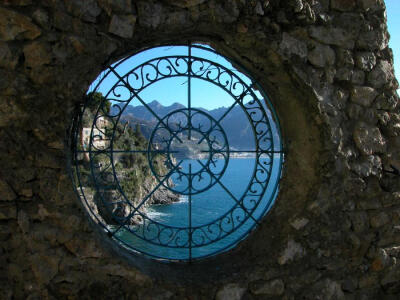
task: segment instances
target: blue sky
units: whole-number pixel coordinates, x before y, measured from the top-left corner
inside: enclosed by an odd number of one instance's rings
[[[146,104],[156,100],[166,107],[176,102],[188,106],[188,79],[186,75],[179,77],[165,78],[160,80],[144,89],[139,93],[140,97]],[[251,79],[235,69],[227,60],[214,52],[193,47],[192,50],[192,55],[211,60],[216,62],[236,74],[237,78],[233,80],[226,72],[219,73],[215,67],[210,67],[207,62],[203,64],[198,61],[193,63],[193,69],[196,74],[203,74],[207,69],[211,80],[218,78],[221,84],[230,86],[233,81],[231,92],[237,96],[241,94],[246,88],[239,84],[235,85],[239,78],[246,84],[251,85]],[[201,107],[209,109],[215,109],[223,106],[228,108],[236,101],[230,95],[221,88],[204,80],[193,78],[191,82],[191,107]],[[115,63],[113,66],[118,73],[123,76],[143,63],[158,57],[179,56],[188,54],[188,48],[177,46],[173,47],[167,46],[146,50],[137,54],[133,57]],[[109,94],[110,90],[120,80],[110,72],[97,89],[105,96],[115,104],[114,100],[129,100],[129,91],[123,87],[116,87],[116,94],[120,94],[120,97]],[[185,73],[187,69],[187,63],[182,59],[171,59],[167,64],[167,59],[163,59],[157,66],[162,74],[169,74],[168,68],[173,68]],[[154,67],[148,65],[143,68],[143,73],[138,80],[133,74],[129,78],[129,84],[135,89],[142,86],[142,82],[141,78],[146,78],[146,74],[154,80],[156,75]],[[142,104],[136,96],[129,104],[134,106]],[[253,90],[256,96],[260,99],[264,97],[257,91]],[[244,96],[245,103],[253,99],[249,96]],[[106,72],[99,75],[98,81],[107,73],[107,69]],[[91,88],[95,88],[97,80],[93,83]],[[137,74],[142,73],[140,68]]]
[[[395,68],[396,77],[399,78],[400,72],[400,0],[385,0],[387,10],[388,30],[391,36],[389,44],[393,51]]]

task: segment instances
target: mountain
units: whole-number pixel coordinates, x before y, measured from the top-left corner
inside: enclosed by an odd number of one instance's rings
[[[131,116],[138,119],[145,120],[143,121],[157,122],[157,120],[155,116],[144,106],[143,105],[137,106],[128,105],[123,114],[123,116]],[[147,104],[159,117],[163,117],[170,112],[179,109],[186,108],[182,104],[176,103],[166,107],[160,104],[158,101],[155,100]]]
[[[227,136],[229,143],[231,149],[244,150],[250,150],[254,149],[254,138],[251,126],[245,114],[239,105],[237,105],[225,116],[221,123],[221,125]],[[135,126],[135,124],[139,124],[144,137],[149,138],[158,121],[156,117],[143,105],[135,106],[128,105],[121,116],[122,121],[129,121],[130,126]],[[155,100],[147,104],[154,113],[161,118],[173,111],[186,108],[183,104],[175,103],[169,106],[164,106]],[[202,108],[198,108],[211,116],[218,121],[229,108],[221,107],[220,108],[209,110]],[[186,122],[186,117],[182,114],[174,114],[169,120],[169,125],[172,126],[180,122]],[[198,123],[203,121],[197,120]]]

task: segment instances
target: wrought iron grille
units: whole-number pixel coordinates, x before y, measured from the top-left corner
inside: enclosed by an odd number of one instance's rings
[[[253,230],[271,207],[277,195],[284,156],[278,120],[265,91],[237,64],[204,45],[190,43],[186,45],[170,45],[146,49],[125,58],[107,67],[89,89],[86,102],[73,124],[71,145],[73,152],[72,164],[73,178],[78,194],[90,216],[107,235],[123,248],[134,253],[169,261],[187,261],[208,257],[233,248]],[[146,98],[157,84],[169,79],[168,89],[185,86],[187,98],[175,109],[160,113]],[[219,115],[193,103],[194,82],[202,82],[218,88],[231,102],[230,106],[220,109]],[[246,147],[233,147],[230,142],[240,134],[231,128],[227,133],[226,126],[237,121],[229,116],[235,113],[241,114],[246,122],[243,126],[252,134]],[[141,118],[129,118],[130,105],[140,107],[143,115],[147,114],[152,121],[144,124]],[[167,221],[154,212],[155,207],[162,211],[168,208],[169,212]],[[204,87],[200,92],[202,98],[212,97]],[[235,163],[239,166],[233,171]]]

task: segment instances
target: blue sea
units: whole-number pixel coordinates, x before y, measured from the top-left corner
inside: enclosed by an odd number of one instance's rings
[[[220,182],[214,182],[211,188],[190,197],[182,194],[179,202],[166,205],[152,205],[147,210],[147,217],[142,225],[134,226],[119,230],[115,236],[127,246],[150,256],[175,260],[187,260],[210,256],[216,253],[228,250],[238,244],[256,226],[256,221],[266,214],[274,202],[278,191],[278,180],[280,176],[280,156],[275,154],[273,166],[269,167],[273,159],[266,157],[259,160],[265,167],[264,171],[256,171],[256,158],[231,158],[223,175],[219,178]],[[253,196],[262,194],[263,189],[259,183],[249,184],[254,174],[262,181],[269,178],[265,193],[258,197]],[[187,181],[175,175],[171,177],[176,185],[174,188],[178,190],[187,186]],[[200,169],[197,161],[187,159],[182,166],[185,172],[190,164],[195,168]],[[196,178],[192,179],[199,184],[208,178]],[[220,161],[216,168],[222,170],[224,162]],[[247,191],[251,191],[251,195],[245,197]],[[188,226],[192,228],[192,231],[188,230]],[[197,189],[202,189],[200,184]]]

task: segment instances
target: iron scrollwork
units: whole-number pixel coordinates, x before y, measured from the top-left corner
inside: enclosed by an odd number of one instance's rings
[[[283,154],[277,117],[265,93],[262,100],[258,96],[254,81],[221,63],[210,59],[210,55],[191,54],[193,50],[214,54],[214,50],[189,43],[186,55],[179,54],[153,57],[126,71],[123,65],[135,58],[135,54],[107,67],[93,91],[103,91],[104,97],[93,113],[90,125],[83,126],[89,103],[84,107],[73,132],[74,176],[78,192],[92,218],[114,239],[126,248],[155,258],[187,261],[213,255],[231,248],[247,235],[267,212],[275,199],[281,173]],[[156,120],[145,149],[116,149],[116,141],[127,125],[120,121],[129,104],[134,101],[142,105]],[[188,92],[187,107],[174,110],[162,116],[158,115],[141,96],[142,92],[159,81],[175,78],[187,78]],[[127,175],[116,167],[123,155],[142,155],[146,160],[155,184],[140,201],[132,201],[120,179]],[[143,208],[147,206],[149,201],[161,189],[188,198],[188,216],[186,225],[171,225],[149,216]],[[191,83],[194,79],[203,81],[220,88],[232,98],[233,102],[219,118],[214,118],[205,111],[191,106]],[[204,224],[198,224],[192,221],[193,197],[209,190],[217,185],[233,202],[223,214]],[[232,150],[222,122],[236,106],[240,107],[247,119],[254,138],[254,149],[244,150]],[[234,195],[224,181],[232,154],[252,152],[254,160],[253,171],[242,196]],[[194,141],[197,153],[188,166],[184,167],[186,157],[182,157],[179,148],[187,139]],[[104,90],[104,84],[107,78],[114,78],[113,84]],[[86,135],[87,141],[83,141],[82,128],[90,128],[90,132]],[[82,163],[86,159],[90,172],[83,172]],[[112,103],[111,109],[107,109],[106,102]],[[176,249],[176,253],[171,254],[169,249]],[[232,238],[229,242],[223,243],[227,238]],[[208,249],[202,252],[197,249]]]

